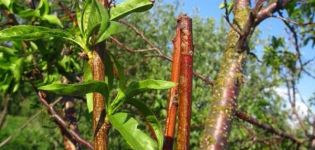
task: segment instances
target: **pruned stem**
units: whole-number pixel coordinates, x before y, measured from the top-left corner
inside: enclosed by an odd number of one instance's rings
[[[177,86],[174,87],[170,89],[168,104],[167,116],[166,121],[164,137],[164,142],[163,149],[166,150],[172,150],[173,146],[174,137],[176,124],[176,116],[178,104],[178,86],[180,75],[180,64],[181,40],[180,35],[181,35],[179,22],[178,22],[176,30],[176,34],[174,39],[173,40],[173,55],[171,79],[171,81],[177,83]]]
[[[181,45],[180,43],[181,49],[181,55],[180,67],[179,102],[179,112],[180,112],[178,116],[179,124],[178,122],[177,143],[177,150],[185,150],[189,149],[190,130],[191,110],[192,87],[193,68],[193,53],[192,30],[192,22],[191,18],[185,15],[181,15],[178,20],[181,32],[180,37]]]

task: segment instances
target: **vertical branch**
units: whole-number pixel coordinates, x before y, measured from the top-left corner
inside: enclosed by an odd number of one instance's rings
[[[173,146],[174,137],[176,124],[176,116],[178,104],[178,85],[170,89],[167,114],[165,129],[164,138],[164,142],[163,149],[166,150],[172,150]],[[176,30],[176,34],[173,40],[173,57],[172,68],[171,81],[176,83],[178,84],[179,83],[180,65],[180,55],[181,45],[180,30],[179,19],[178,21]]]
[[[105,99],[103,95],[99,93],[93,93],[93,121],[94,141],[94,148],[98,150],[103,150],[107,149],[108,138],[107,137],[108,130],[107,126],[104,122],[106,114],[104,113],[106,112],[105,107]],[[104,81],[105,77],[105,72],[104,55],[105,43],[96,46],[95,50],[93,50],[92,55],[92,60],[90,60],[90,64],[92,72],[93,77],[93,81],[94,80]]]
[[[313,134],[312,132],[312,138],[311,138],[309,150],[315,150],[315,137],[314,139],[315,135],[315,117],[313,120],[312,128],[313,132],[312,130]]]
[[[226,147],[232,120],[237,104],[236,99],[238,95],[241,85],[243,81],[243,75],[242,71],[245,63],[246,57],[246,50],[247,40],[249,36],[250,38],[252,32],[247,32],[253,27],[250,20],[249,5],[249,0],[236,0],[235,3],[234,14],[234,18],[233,25],[239,26],[242,34],[240,34],[232,28],[231,29],[227,36],[227,42],[223,57],[222,56],[220,70],[215,82],[214,89],[212,95],[210,110],[207,118],[205,121],[205,128],[202,139],[201,144],[201,149],[206,150],[215,150],[226,149]]]
[[[105,108],[106,104],[105,103],[105,99],[103,95],[99,93],[93,93],[93,120],[94,142],[94,148],[97,150],[107,150],[108,148],[108,136],[109,126],[108,122],[105,122],[106,111]],[[90,61],[90,65],[92,70],[93,80],[98,80],[103,81],[105,78],[105,73],[104,54],[106,50],[106,45],[104,41],[103,43],[96,45],[94,50],[92,52],[92,58]],[[99,0],[106,8],[110,8],[107,0]]]
[[[185,15],[180,15],[178,21],[180,26],[181,32],[180,36],[181,40],[181,52],[180,71],[179,96],[179,112],[180,112],[178,116],[179,121],[178,125],[177,148],[177,150],[185,150],[189,149],[190,128],[191,110],[192,85],[192,81],[193,73],[192,69],[193,61],[193,53],[192,30],[192,22],[191,18]]]

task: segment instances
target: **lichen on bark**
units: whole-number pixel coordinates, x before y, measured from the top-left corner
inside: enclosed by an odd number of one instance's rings
[[[226,149],[227,141],[231,124],[232,118],[237,104],[236,99],[238,95],[239,90],[243,82],[243,69],[246,59],[246,50],[240,48],[236,45],[242,40],[246,40],[250,36],[241,38],[241,33],[239,33],[232,27],[227,36],[227,44],[225,49],[224,54],[221,60],[220,70],[215,81],[214,88],[212,95],[210,110],[207,118],[205,122],[205,128],[201,144],[201,149]],[[248,5],[239,1],[236,5],[234,9],[234,19],[233,24],[235,27],[239,27],[241,32],[247,23],[249,19],[249,10]],[[242,6],[246,5],[246,7]],[[245,43],[248,41],[244,41]]]

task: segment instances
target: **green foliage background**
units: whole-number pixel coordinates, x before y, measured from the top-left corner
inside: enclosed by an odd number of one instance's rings
[[[9,100],[7,115],[4,122],[0,127],[0,142],[11,136],[10,142],[0,147],[2,149],[63,149],[61,134],[58,128],[37,99],[36,94],[32,89],[30,82],[35,82],[38,86],[61,80],[63,75],[71,79],[70,83],[77,82],[76,76],[83,77],[84,60],[79,56],[80,48],[68,42],[56,38],[47,40],[38,40],[26,43],[21,42],[1,43],[0,48],[0,88],[1,94],[0,103],[4,104],[6,100]],[[264,46],[263,62],[259,62],[255,57],[250,57],[245,74],[245,84],[240,94],[238,109],[246,112],[260,121],[270,124],[276,128],[303,138],[302,129],[291,127],[287,119],[291,115],[288,110],[283,109],[284,100],[274,90],[284,82],[281,77],[283,69],[292,70],[297,60],[282,52],[292,53],[281,42],[281,38],[272,37]],[[205,19],[195,14],[193,18],[194,55],[194,70],[200,74],[210,79],[215,79],[220,65],[220,57],[224,48],[226,35],[229,28],[223,20]],[[150,12],[142,13],[128,17],[124,20],[136,25],[167,57],[172,55],[172,39],[175,32],[176,18],[180,6],[163,4],[158,1]],[[124,73],[129,82],[146,79],[170,79],[170,71],[171,65],[168,61],[161,59],[156,51],[136,52],[129,52],[119,47],[109,40],[107,44],[108,50],[117,60],[124,69]],[[230,149],[292,149],[292,142],[282,139],[235,118],[230,138]],[[4,17],[5,10],[14,13],[19,24],[38,25],[55,28],[65,27],[71,29],[72,23],[56,2],[52,2],[48,11],[39,15],[22,15],[21,11],[29,7],[24,1],[20,1],[18,10],[11,10],[1,4],[0,30],[5,29],[11,25],[6,24],[8,18]],[[193,85],[193,102],[191,132],[191,149],[198,149],[200,139],[204,121],[208,111],[208,106],[212,104],[210,100],[212,87],[198,78],[194,78]],[[163,125],[165,121],[166,113],[167,91],[156,91],[139,95],[136,97],[149,106]],[[80,135],[86,139],[91,140],[92,135],[91,116],[87,109],[85,101],[81,99],[76,99],[76,106]],[[130,30],[114,37],[133,49],[149,49],[149,45],[139,36],[134,32]],[[110,131],[110,147],[114,149],[131,149],[114,129]],[[142,116],[136,115],[137,110],[129,105],[125,105],[123,110],[140,120]],[[55,14],[60,18],[61,22],[45,19],[44,15]],[[258,40],[259,31],[251,40],[250,48],[254,49]],[[38,117],[27,123],[29,125],[22,127],[37,111],[41,111]],[[74,8],[74,1],[63,1],[66,7]],[[64,103],[59,103],[54,107],[61,111]],[[308,43],[312,36],[305,35]],[[141,123],[140,128],[146,130],[145,126]],[[9,53],[4,47],[10,47]],[[57,98],[50,94],[50,99]],[[5,105],[0,105],[1,111]],[[307,144],[301,147],[307,148]],[[282,61],[284,58],[289,61]]]

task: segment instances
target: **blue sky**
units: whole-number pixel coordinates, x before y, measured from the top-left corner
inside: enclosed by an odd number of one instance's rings
[[[181,0],[180,3],[182,7],[180,7],[180,12],[186,13],[187,14],[191,16],[191,15],[196,14],[196,12],[203,18],[213,18],[216,20],[220,20],[222,16],[225,12],[219,8],[220,3],[221,5],[222,0]],[[265,39],[272,36],[280,37],[284,37],[289,40],[289,35],[287,31],[286,32],[285,27],[281,21],[275,18],[271,18],[266,20],[261,24],[259,26],[259,30],[264,31],[262,32],[261,33],[260,38]],[[306,100],[311,97],[312,93],[315,91],[315,87],[313,84],[315,81],[311,78],[305,75],[301,78],[301,79],[298,84],[298,89],[301,91],[302,97],[305,101]],[[301,49],[303,57],[304,62],[305,61],[314,57],[315,57],[314,52],[312,52],[313,49],[310,45]],[[164,0],[163,3],[174,3],[174,0]],[[256,51],[261,51],[262,47],[257,46]],[[287,46],[292,47],[292,44],[289,44],[289,41],[286,42]],[[314,70],[310,70],[311,73]],[[314,62],[313,65],[315,65]]]

